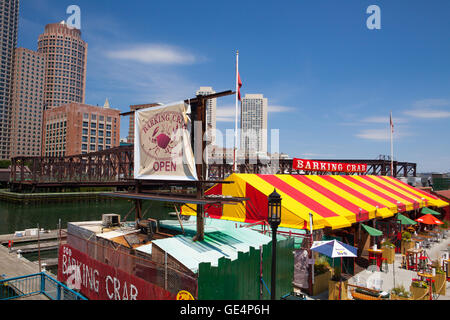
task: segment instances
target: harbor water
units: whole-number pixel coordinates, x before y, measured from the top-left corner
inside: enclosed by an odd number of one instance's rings
[[[40,228],[55,230],[58,226],[59,218],[63,229],[67,227],[67,222],[94,221],[100,221],[102,218],[102,214],[119,214],[123,220],[128,212],[134,207],[134,202],[120,199],[107,199],[105,200],[92,200],[72,202],[56,203],[32,203],[22,204],[0,201],[0,234],[12,234],[17,231],[33,228],[37,228],[38,223]],[[143,201],[143,212],[145,212],[150,205],[152,207],[146,212],[146,217],[165,220],[173,219],[168,213],[174,211],[174,208],[161,202],[155,202]],[[126,219],[129,221],[134,219],[134,212],[131,212]]]
[[[63,229],[67,228],[67,222],[94,221],[100,221],[102,218],[102,214],[120,214],[122,222],[130,210],[134,207],[134,202],[128,200],[118,199],[104,199],[100,200],[90,200],[73,202],[51,203],[15,203],[0,201],[0,234],[13,234],[17,231],[22,231],[26,229],[37,228],[38,224],[40,228],[47,230],[53,230],[57,229],[59,220]],[[145,217],[161,220],[177,219],[170,215],[169,212],[175,211],[172,205],[159,202],[143,201],[143,212],[146,212]],[[50,250],[52,251],[41,252],[41,259],[46,259],[57,258],[57,250]],[[38,253],[30,253],[22,255],[27,259],[31,261],[38,261]],[[129,221],[134,220],[134,209],[125,220]],[[56,267],[52,267],[48,270],[56,274]]]

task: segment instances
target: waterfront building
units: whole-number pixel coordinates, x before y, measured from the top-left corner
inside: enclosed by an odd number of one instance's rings
[[[44,100],[47,109],[57,107],[71,102],[84,103],[85,99],[86,73],[87,54],[88,44],[81,39],[81,30],[68,26],[64,21],[60,23],[55,23],[46,25],[44,33],[39,36],[38,43],[38,51],[46,56],[47,65],[45,75]]]
[[[210,144],[215,144],[216,142],[216,137],[215,133],[216,127],[216,116],[217,100],[215,97],[214,99],[210,99],[206,101],[206,115],[207,133],[208,137],[212,137],[208,140],[212,143]],[[196,93],[196,95],[210,95],[216,93],[213,89],[212,87],[200,87],[200,88]]]
[[[243,152],[251,154],[258,153],[263,153],[267,152],[267,131],[268,109],[268,99],[261,94],[247,94],[242,98],[241,119],[241,125],[240,148]]]
[[[129,118],[129,131],[127,139],[127,142],[130,144],[134,144],[134,127],[135,129],[134,122],[134,114],[132,114]],[[162,105],[159,103],[149,103],[151,104],[131,105],[130,106],[130,110],[134,112],[134,111],[147,108],[159,106]]]
[[[19,6],[19,0],[10,0],[6,1],[0,1],[0,8],[1,12],[0,19],[0,53],[1,57],[0,72],[0,159],[9,159],[10,155],[11,116],[11,96],[12,84],[13,66],[14,52],[17,45],[18,22]]]
[[[45,58],[43,54],[24,48],[17,48],[15,52],[14,63],[13,86],[11,102],[11,122],[10,153],[11,157],[24,156],[41,156],[41,144],[43,112],[43,95],[45,64]]]
[[[120,146],[120,112],[118,109],[102,107],[76,103],[70,103],[44,111],[43,149],[41,155],[54,157],[84,154],[99,151]]]

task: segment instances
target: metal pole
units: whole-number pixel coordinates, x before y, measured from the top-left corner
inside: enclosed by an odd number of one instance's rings
[[[394,169],[393,160],[394,162],[393,153],[393,126],[392,111],[390,115],[391,126],[390,130],[391,150],[391,176],[394,177],[397,175],[395,174],[394,173]]]
[[[271,278],[271,300],[275,300],[276,298],[276,253],[277,241],[276,237],[277,233],[277,226],[273,225],[272,226],[272,268],[271,273],[272,271]]]
[[[38,254],[39,268],[39,272],[43,272],[41,270],[41,265],[40,250],[40,233],[39,224],[37,224],[38,231],[37,229],[38,235]]]
[[[235,122],[234,143],[234,153],[233,168],[233,172],[236,172],[237,170],[236,152],[237,148],[237,135],[238,125],[237,127],[238,119],[238,110],[239,90],[239,62],[239,51],[237,51],[236,54],[236,88],[235,109]]]

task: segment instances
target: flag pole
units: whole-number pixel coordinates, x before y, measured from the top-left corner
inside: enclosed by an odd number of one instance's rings
[[[233,172],[236,172],[237,170],[236,152],[237,148],[237,140],[238,120],[238,115],[239,85],[239,78],[238,80],[239,74],[239,52],[237,49],[236,54],[236,89],[235,110],[235,126],[234,147],[234,151],[233,168]]]
[[[391,110],[390,117],[390,128],[391,146],[391,176],[394,177],[394,171],[393,160],[394,162],[393,155],[393,125],[392,112]]]

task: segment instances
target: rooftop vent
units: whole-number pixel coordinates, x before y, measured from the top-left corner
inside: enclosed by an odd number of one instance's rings
[[[102,217],[102,226],[104,227],[108,227],[119,226],[120,224],[120,215],[116,214],[103,214]]]

